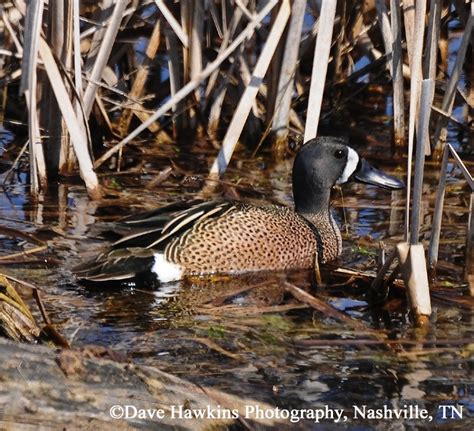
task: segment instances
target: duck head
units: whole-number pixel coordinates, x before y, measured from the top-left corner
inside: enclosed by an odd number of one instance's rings
[[[375,185],[387,189],[394,190],[403,189],[405,186],[404,182],[373,167],[352,148],[347,145],[345,140],[340,138],[323,136],[309,141],[299,150],[294,162],[292,179],[293,185],[293,191],[296,211],[300,213],[316,213],[328,209],[331,188],[336,185],[342,184],[353,180],[359,182]]]

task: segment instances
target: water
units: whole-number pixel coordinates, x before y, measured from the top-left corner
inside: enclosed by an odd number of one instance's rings
[[[424,330],[414,329],[408,314],[403,290],[394,288],[385,304],[370,307],[366,297],[368,282],[323,272],[325,286],[313,286],[310,272],[176,282],[152,289],[143,286],[88,289],[78,284],[69,269],[100,250],[103,244],[92,236],[88,226],[195,195],[216,151],[205,142],[193,147],[193,154],[163,145],[147,150],[145,170],[133,175],[106,174],[100,180],[109,186],[105,200],[90,203],[80,182],[68,179],[50,189],[42,202],[34,202],[29,198],[25,172],[19,170],[20,181],[6,186],[0,196],[0,225],[30,234],[47,245],[49,249],[10,259],[10,264],[0,262],[0,270],[39,286],[50,319],[75,348],[95,343],[128,353],[137,363],[151,365],[200,384],[266,402],[283,409],[341,409],[349,420],[342,424],[329,420],[317,425],[312,419],[292,426],[307,429],[470,429],[474,428],[473,329],[472,302],[466,294],[463,272],[469,191],[457,168],[451,167],[446,198],[437,279],[433,284],[433,313],[430,326]],[[352,183],[333,193],[334,214],[344,236],[344,252],[336,264],[351,269],[374,270],[377,244],[393,245],[403,238],[404,194]],[[231,163],[221,195],[259,202],[270,201],[291,206],[291,159],[277,163],[266,152],[251,156],[251,150],[240,149]],[[352,134],[370,131],[370,145],[361,147],[363,154],[388,172],[404,175],[405,161],[389,161],[389,127],[387,120],[392,110],[391,99],[364,91],[348,105]],[[282,280],[287,280],[366,325],[361,330],[307,307],[302,308],[282,287]],[[354,406],[376,409],[415,406],[428,409],[432,422],[416,418],[384,420],[354,417]],[[439,167],[427,163],[423,206],[422,241],[428,243]],[[448,137],[473,172],[472,146],[467,132],[449,124]],[[32,241],[0,231],[0,257],[34,248]],[[152,190],[146,186],[159,171],[169,166],[172,159],[178,166],[164,183]],[[5,162],[10,159],[11,134],[0,128],[0,154]],[[442,419],[449,406],[462,407],[463,419]],[[466,123],[464,105],[456,105],[453,114],[458,121]],[[27,298],[38,321],[42,320],[31,298]],[[1,181],[10,165],[1,163]],[[451,43],[450,65],[457,47]]]
[[[436,425],[448,429],[470,429],[474,423],[472,362],[473,330],[471,312],[449,300],[453,293],[459,298],[465,288],[462,279],[463,248],[467,219],[465,185],[457,178],[446,198],[447,206],[440,253],[440,277],[433,287],[448,289],[434,298],[432,324],[424,333],[414,329],[408,317],[403,291],[394,291],[384,306],[369,307],[365,295],[367,282],[325,274],[327,286],[314,288],[309,273],[260,275],[243,278],[182,281],[151,290],[142,286],[94,290],[79,286],[69,270],[102,244],[90,236],[88,225],[160,205],[196,193],[196,183],[177,171],[154,191],[146,188],[154,172],[167,166],[168,160],[159,150],[151,157],[147,173],[106,178],[114,187],[102,203],[89,202],[82,187],[66,182],[50,192],[41,203],[32,203],[24,186],[8,187],[0,197],[2,225],[35,235],[48,244],[48,251],[22,259],[22,264],[4,266],[1,270],[41,286],[47,312],[62,334],[76,347],[91,344],[103,345],[126,352],[138,363],[152,365],[200,384],[213,386],[227,392],[264,401],[284,409],[342,409],[348,417],[348,423],[339,426],[330,420],[323,422],[328,429],[341,426],[350,429],[384,429],[388,426],[423,429]],[[335,217],[343,227],[344,253],[337,263],[346,268],[374,269],[376,248],[379,241],[391,244],[401,239],[403,228],[403,193],[384,191],[371,186],[350,183],[334,194]],[[241,150],[226,177],[226,182],[240,185],[234,189],[242,199],[291,203],[290,160],[275,164],[266,153],[253,160],[247,150]],[[355,329],[310,308],[300,308],[281,288],[282,277],[364,323],[366,330]],[[415,418],[390,420],[354,418],[354,406],[401,408],[408,404],[426,408],[433,417],[432,423]],[[180,156],[176,161],[183,170],[204,175],[215,151],[199,149],[192,157]],[[428,231],[437,179],[437,168],[427,166],[424,230]],[[21,239],[0,235],[3,256],[31,246]],[[463,420],[443,420],[439,405],[463,406]],[[390,172],[402,172],[403,165],[379,162],[379,166]],[[310,429],[321,429],[311,420],[295,425]],[[288,311],[271,311],[277,305],[288,305]],[[375,148],[373,158],[384,158]],[[248,286],[248,292],[231,294]],[[232,191],[228,185],[224,196]]]

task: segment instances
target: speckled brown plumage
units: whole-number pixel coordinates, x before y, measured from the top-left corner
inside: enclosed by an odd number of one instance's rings
[[[320,255],[319,260],[323,263],[331,261],[341,254],[342,250],[342,239],[339,228],[331,213],[330,209],[327,210],[329,211],[311,214],[302,214],[302,216],[309,221],[317,237],[318,241]]]
[[[217,273],[237,273],[266,270],[284,270],[314,267],[316,259],[323,263],[334,259],[341,253],[342,243],[339,230],[331,214],[330,206],[331,188],[336,184],[341,184],[352,179],[392,189],[398,189],[404,186],[402,182],[379,171],[372,167],[341,139],[332,137],[320,137],[305,144],[299,151],[295,159],[292,175],[293,192],[295,209],[276,206],[256,206],[239,203],[195,200],[191,202],[179,202],[122,220],[119,224],[117,233],[125,232],[123,237],[112,244],[112,250],[98,256],[95,260],[76,269],[79,278],[94,282],[126,280],[150,270],[162,283],[177,280],[184,276]]]
[[[339,236],[338,230],[327,217],[312,215],[312,222],[317,224],[312,228],[305,219],[288,208],[276,206],[261,207],[240,204],[234,206],[220,217],[198,221],[193,227],[168,245],[165,251],[166,259],[183,266],[188,274],[239,272],[265,270],[308,268],[313,266],[319,248],[323,255],[323,260],[330,260],[339,254],[340,247],[329,238],[325,238],[318,247],[318,239],[314,232],[319,231],[324,238],[327,229],[329,236]]]

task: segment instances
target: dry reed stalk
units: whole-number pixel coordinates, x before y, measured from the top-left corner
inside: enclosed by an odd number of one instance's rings
[[[443,150],[443,157],[441,166],[440,177],[437,190],[435,204],[428,255],[428,260],[430,268],[434,273],[438,258],[439,244],[443,211],[446,183],[448,163],[450,155],[454,158],[455,163],[467,181],[472,193],[474,190],[474,179],[451,144],[446,144]],[[472,202],[470,208],[470,217],[467,240],[466,257],[469,258],[472,246],[469,241],[472,236]],[[472,265],[472,260],[465,259],[468,264],[466,268]],[[470,268],[466,273],[472,275]]]
[[[21,12],[25,17],[25,24],[24,45],[25,49],[23,50],[21,82],[20,87],[20,94],[31,88],[30,82],[33,76],[36,72],[38,42],[38,38],[41,31],[41,27],[43,14],[43,1],[38,1],[36,0],[31,2],[27,8],[25,3],[21,4]]]
[[[306,304],[317,310],[323,314],[339,321],[356,330],[362,331],[369,330],[366,324],[349,316],[335,308],[334,307],[318,298],[311,295],[300,288],[288,282],[284,282],[283,284],[286,290],[294,296],[297,300]]]
[[[245,87],[250,83],[251,78],[251,74],[246,61],[242,56],[239,59],[239,64],[241,68],[241,75],[243,83]],[[290,108],[289,115],[289,120],[291,125],[297,129],[301,134],[304,130],[304,126],[303,123],[294,109]],[[262,109],[259,109],[258,99],[256,99],[252,107],[252,111],[255,117],[255,119],[263,117]],[[267,84],[263,82],[260,86],[258,91],[261,96],[266,100],[268,96],[268,89]],[[254,127],[255,131],[259,129],[257,121],[253,123],[255,123]],[[247,127],[249,122],[250,118],[247,121]]]
[[[20,92],[24,94],[27,102],[28,110],[29,135],[30,167],[31,195],[38,196],[41,187],[45,187],[47,182],[46,169],[42,144],[41,140],[38,116],[37,111],[37,74],[38,52],[43,13],[44,1],[40,0],[32,0],[26,9],[25,24],[25,46],[23,59]]]
[[[392,65],[393,95],[394,117],[394,141],[396,146],[405,146],[405,129],[404,96],[403,65],[403,55],[401,37],[402,30],[401,23],[400,8],[399,1],[395,0],[390,0],[391,14],[391,32],[393,36],[393,45],[392,54],[393,52]]]
[[[239,56],[239,69],[242,86],[244,89],[251,85],[252,77],[252,73],[250,72],[250,68],[246,60],[243,56]],[[262,113],[258,107],[257,99],[254,99],[252,106],[252,112],[255,117],[260,118],[262,117]],[[264,83],[262,82],[261,86],[259,87],[259,91],[263,87]],[[262,94],[266,99],[267,93]]]
[[[95,20],[99,24],[93,26],[81,34],[81,39],[87,37],[92,34],[92,39],[90,43],[90,47],[85,60],[84,71],[89,75],[96,61],[99,50],[104,38],[108,23],[110,19],[113,10],[114,0],[101,0],[99,3],[95,13]]]
[[[459,81],[468,47],[471,37],[472,29],[474,21],[474,3],[471,3],[471,12],[464,31],[452,72],[445,91],[442,103],[441,110],[449,116],[451,114],[456,93],[456,89]],[[447,136],[447,122],[446,117],[440,116],[438,120],[436,129],[433,140],[435,143],[435,153],[439,158]]]
[[[307,0],[295,0],[292,5],[292,11],[287,34],[279,79],[278,80],[278,89],[276,99],[276,104],[272,127],[272,131],[274,134],[274,148],[279,148],[286,143],[288,132],[291,103],[294,85],[294,78],[298,60],[298,50],[294,48],[300,45],[301,36]]]
[[[5,114],[7,102],[8,90],[8,86],[4,86],[0,91],[0,128],[4,128]]]
[[[396,146],[404,145],[405,137],[404,102],[403,71],[402,67],[403,63],[401,41],[401,26],[399,8],[399,3],[395,0],[391,0],[390,4],[391,8],[391,21],[389,21],[387,9],[383,0],[377,0],[376,5],[379,24],[383,37],[385,52],[388,58],[388,64],[390,73],[392,78],[393,94],[393,112],[394,134],[394,142]]]
[[[252,116],[249,114],[245,123],[245,129],[248,137],[262,136],[262,125],[264,117],[265,108],[260,106],[257,96],[252,102],[251,111]],[[251,85],[252,78],[252,74],[245,58],[242,54],[238,60],[240,82],[239,87],[240,93],[238,97],[242,97],[247,87]],[[266,85],[262,82],[258,91],[266,100],[266,93],[263,95],[262,88]],[[233,102],[238,104],[238,99]]]
[[[391,266],[397,256],[396,248],[394,249],[385,260],[382,265],[378,271],[376,276],[373,280],[370,287],[374,294],[377,294],[383,284],[385,277]]]
[[[270,62],[267,74],[266,73],[267,96],[264,101],[264,110],[265,114],[263,118],[265,125],[267,128],[271,127],[272,117],[273,119],[278,89],[278,84],[281,71],[285,42],[283,36],[279,42]],[[271,28],[277,17],[277,10],[273,10],[271,20],[269,27]],[[285,34],[288,34],[288,28],[285,28]]]
[[[403,10],[404,25],[405,31],[408,58],[410,69],[412,66],[412,61],[414,49],[415,20],[415,15],[416,11],[415,4],[415,0],[403,0],[402,6]]]
[[[19,59],[23,58],[22,57],[22,55],[17,53],[14,53],[13,51],[6,49],[0,49],[0,53],[2,56],[9,57],[13,57]],[[0,65],[2,68],[2,70],[4,66],[3,62],[3,59],[0,59]],[[3,80],[5,77],[6,76],[2,76]],[[18,76],[21,76],[21,72],[20,75]]]
[[[389,21],[387,8],[384,0],[376,0],[376,7],[378,22],[382,35],[385,51],[387,58],[387,63],[389,72],[393,78],[393,36],[391,26]]]
[[[236,109],[223,141],[221,149],[210,170],[209,177],[215,178],[223,174],[227,168],[255,99],[266,72],[270,64],[271,59],[277,47],[284,30],[290,14],[290,6],[288,0],[283,0],[280,7],[277,17],[273,25],[267,40],[253,71],[251,80],[248,87],[245,90]]]
[[[249,85],[251,78],[251,74],[244,58],[240,56],[235,59],[230,68],[225,74],[221,83],[216,91],[215,91],[217,95],[211,107],[208,125],[208,131],[211,138],[217,141],[217,128],[219,123],[222,106],[227,89],[229,81],[233,74],[233,71],[237,62],[239,63],[241,76],[244,86]],[[261,134],[258,120],[256,119],[262,117],[262,113],[258,106],[257,99],[252,106],[253,117],[249,117],[246,124],[247,132],[251,135],[254,129],[256,134]],[[304,128],[303,124],[298,115],[293,109],[290,109],[289,114],[289,120],[292,126],[301,133],[303,132]],[[267,97],[267,87],[265,83],[262,83],[258,91],[261,96],[266,99]],[[254,153],[254,154],[258,151],[258,146]],[[251,119],[256,120],[251,122]]]
[[[67,67],[67,60],[69,49],[68,32],[70,31],[71,25],[68,14],[68,8],[69,0],[49,0],[49,12],[48,16],[50,20],[50,41],[54,53],[63,63]]]
[[[190,47],[190,77],[193,81],[202,72],[203,58],[203,44],[204,40],[203,36],[204,32],[204,2],[193,2]],[[195,100],[200,104],[201,96],[200,90],[196,89],[194,93]]]
[[[466,4],[469,2],[465,0],[454,0],[454,4],[456,12],[462,24],[462,25],[466,26],[467,23],[469,18],[469,12],[466,12]],[[447,6],[450,7],[449,3]]]
[[[429,79],[435,79],[436,77],[437,60],[439,36],[440,36],[440,24],[442,1],[440,0],[431,0],[430,4],[430,8],[428,28],[427,41],[425,49],[425,60],[423,64],[423,77]]]
[[[440,32],[440,28],[441,6],[442,8],[441,0],[432,0],[430,3],[430,11],[428,27],[427,41],[425,49],[425,60],[423,64],[423,74],[425,78],[434,80],[436,79],[437,59],[438,45]],[[429,137],[428,135],[425,144],[425,151],[427,154],[431,154],[431,146],[429,141]],[[435,89],[435,85],[432,89],[433,94],[430,99],[433,100]]]
[[[425,144],[429,134],[429,122],[434,91],[434,80],[428,79],[422,82],[420,98],[419,131],[418,129],[415,168],[415,175],[413,187],[412,217],[411,221],[409,242],[399,243],[397,249],[399,263],[406,288],[411,310],[415,316],[416,326],[423,326],[428,323],[428,317],[431,313],[431,303],[427,270],[423,245],[419,243],[420,217],[425,157]],[[418,64],[414,60],[413,65]],[[415,45],[415,56],[417,47]]]
[[[73,27],[72,32],[73,68],[74,80],[74,90],[75,92],[74,105],[77,118],[84,118],[84,112],[81,103],[83,96],[82,65],[81,49],[80,16],[80,0],[73,0],[72,9],[72,23]],[[67,158],[67,164],[66,171],[72,171],[77,162],[73,148],[69,141]]]
[[[465,279],[469,285],[469,291],[471,296],[474,296],[474,192],[471,191],[470,199],[469,214],[468,226],[466,242],[466,254],[465,252],[466,259],[465,274]]]
[[[405,216],[405,240],[409,239],[410,213],[412,163],[415,134],[416,119],[418,112],[419,88],[419,84],[421,77],[421,65],[423,46],[424,31],[426,8],[426,0],[420,0],[416,3],[415,22],[415,37],[412,56],[410,64],[411,75],[410,86],[409,126],[408,141],[407,181],[406,215]]]
[[[233,14],[231,22],[229,26],[225,26],[224,35],[221,44],[219,48],[218,55],[222,53],[228,46],[230,41],[234,34],[240,22],[242,16],[242,12],[240,9],[236,9],[234,14]],[[209,98],[216,83],[220,70],[218,69],[213,72],[209,78],[205,93],[206,100]],[[248,4],[248,0],[244,0],[244,5]],[[225,1],[221,3],[225,5]]]
[[[228,1],[227,0],[223,0],[222,2],[221,0],[221,11],[222,23],[222,27],[224,32],[227,31],[228,27],[229,16],[230,16],[227,12],[227,5]],[[239,12],[237,9],[234,9],[234,14]],[[236,0],[236,4],[237,2],[237,0]],[[246,1],[248,0],[243,0]]]
[[[246,7],[247,5],[242,2],[242,0],[235,0],[235,3],[239,10],[250,20],[253,18],[253,15],[251,11]]]
[[[221,40],[224,36],[224,32],[219,21],[219,13],[217,9],[216,5],[214,1],[210,1],[209,4],[210,11],[213,22],[214,25],[218,35]]]
[[[47,183],[46,167],[40,133],[39,122],[37,112],[37,106],[36,91],[26,90],[24,93],[27,103],[28,110],[29,138],[30,166],[30,192],[33,197],[38,197],[41,189],[46,187]],[[34,74],[30,82],[36,86],[36,74]]]
[[[10,19],[7,13],[2,8],[1,12],[2,22],[3,20],[6,29],[13,42],[18,53],[18,54],[22,54],[23,52],[23,48],[14,30],[10,21]]]
[[[472,191],[474,191],[474,179],[456,151],[449,143],[448,145],[449,149],[452,156],[457,166],[460,170]]]
[[[350,2],[339,2],[336,11],[337,22],[335,24],[335,28],[337,32],[334,37],[334,45],[332,66],[333,76],[333,82],[341,80],[345,76],[347,76],[347,71],[344,67],[343,59],[346,53],[345,47],[347,43],[346,40],[347,36],[346,31],[348,15],[348,5],[350,8]],[[347,56],[346,58],[350,61],[351,57]]]
[[[414,315],[415,319],[415,324],[419,327],[427,325],[429,321],[428,318],[432,312],[428,278],[426,268],[424,249],[422,244],[411,245],[407,243],[399,243],[397,246],[398,258],[402,275],[406,289],[411,311]]]
[[[105,123],[110,134],[113,134],[114,130],[114,128],[111,122],[106,108],[104,104],[104,100],[96,95],[96,99],[95,99],[97,111],[100,112],[101,115]],[[78,117],[81,118],[85,118],[85,117],[82,112],[82,117]],[[92,140],[89,135],[89,142],[93,141]],[[92,154],[92,149],[90,149],[90,154]],[[85,125],[87,125],[87,122],[85,122]]]
[[[179,2],[180,8],[180,12],[181,26],[185,32],[189,40],[191,39],[192,29],[192,14],[193,6],[191,0],[183,0]],[[191,61],[190,56],[191,43],[186,46],[182,46],[182,54],[181,61],[179,66],[182,67],[182,85],[185,85],[190,82],[190,77]],[[194,130],[194,118],[190,117],[194,115],[194,111],[184,109],[179,113],[182,123],[179,132],[186,131],[187,134],[192,134]],[[186,96],[185,100],[184,107],[189,103],[190,98]],[[194,91],[199,87],[197,86],[193,91]]]
[[[227,92],[227,88],[229,84],[229,80],[225,77],[215,92],[215,97],[210,109],[207,128],[208,133],[210,137],[213,141],[217,142],[218,138],[218,134],[219,122],[223,105],[224,100]]]
[[[178,91],[175,95],[152,114],[150,118],[133,131],[125,138],[105,153],[95,162],[94,166],[98,167],[112,156],[143,131],[151,124],[171,109],[175,105],[189,95],[193,91],[219,67],[235,50],[242,42],[251,35],[259,24],[266,16],[269,12],[278,2],[277,0],[270,0],[247,26],[223,52],[212,62],[208,65],[196,79],[188,83]]]
[[[180,88],[183,86],[180,68],[180,58],[178,48],[178,43],[176,34],[169,30],[165,30],[165,36],[166,48],[168,52],[168,66],[170,85],[171,98],[173,99]],[[173,115],[172,119],[173,123],[173,134],[175,138],[178,136],[178,131],[182,130],[183,123],[181,115]],[[172,105],[172,111],[175,113],[184,111],[184,102],[180,102]]]
[[[45,110],[48,116],[47,121],[47,128],[49,134],[47,150],[48,170],[50,174],[55,175],[59,172],[63,173],[67,171],[69,147],[69,141],[66,129],[61,113],[54,95],[49,90],[47,96],[44,100],[46,106]],[[62,62],[63,66],[66,70],[70,70],[72,62],[72,39],[73,17],[72,2],[68,0],[55,0],[50,2],[49,6],[50,32],[50,43],[56,57]],[[46,83],[44,88],[49,88]]]
[[[87,118],[89,117],[91,112],[98,86],[97,86],[96,82],[101,80],[102,74],[106,66],[123,17],[126,8],[129,2],[128,0],[122,0],[124,1],[117,2],[114,9],[98,51],[96,58],[88,76],[89,80],[84,92],[83,103],[84,108]]]
[[[433,213],[433,222],[431,226],[431,230],[430,245],[428,251],[428,264],[432,270],[435,268],[438,261],[439,239],[441,232],[441,223],[443,215],[444,198],[446,190],[446,177],[448,168],[449,152],[449,146],[444,146],[443,160],[441,164],[441,170],[439,176],[439,181],[436,193],[435,207]]]
[[[73,63],[74,67],[74,81],[76,92],[79,98],[82,99],[83,94],[82,77],[82,63],[80,47],[80,7],[79,0],[73,0],[73,43],[74,59]],[[76,111],[81,107],[76,106]]]
[[[140,65],[131,89],[129,94],[129,98],[134,99],[138,99],[142,97],[145,84],[149,74],[150,66],[157,53],[159,48],[161,31],[160,20],[157,20],[148,43],[143,61]],[[130,107],[126,107],[121,116],[118,129],[121,136],[123,136],[127,133],[135,110],[141,108],[141,105],[137,103],[133,103]]]
[[[78,122],[74,108],[69,98],[68,92],[61,76],[60,72],[50,48],[44,40],[40,38],[39,45],[39,51],[45,67],[46,72],[59,105],[62,115],[67,126],[78,162],[79,166],[80,174],[86,186],[89,196],[93,199],[97,199],[101,197],[101,193],[97,177],[93,169],[91,158],[89,154],[84,124]]]
[[[309,96],[308,109],[307,113],[304,137],[304,143],[316,137],[318,128],[327,70],[329,59],[337,2],[330,0],[322,0],[322,4],[319,21],[319,29],[315,48]]]
[[[189,40],[187,34],[182,30],[181,26],[169,9],[167,7],[163,0],[154,0],[158,8],[172,29],[185,48],[189,46]]]
[[[302,58],[304,54],[308,51],[316,37],[319,30],[319,24],[320,20],[318,15],[310,30],[307,34],[302,37],[299,47],[298,52],[298,58]]]
[[[232,75],[234,70],[237,59],[235,59],[230,68],[224,75],[220,84],[214,92],[214,100],[212,104],[210,109],[208,123],[207,127],[208,133],[211,139],[217,142],[218,138],[217,133],[219,125],[219,121],[221,117],[221,113],[223,105],[224,100],[227,93],[227,89]]]
[[[429,248],[428,255],[428,263],[431,270],[434,271],[438,260],[439,243],[440,237],[443,210],[446,186],[447,169],[449,158],[449,146],[445,146],[440,173],[440,177],[437,189],[434,209]]]
[[[415,176],[413,184],[412,212],[413,216],[411,221],[410,234],[410,245],[418,244],[420,225],[420,215],[423,183],[425,155],[425,143],[428,139],[429,135],[429,125],[431,108],[434,92],[434,82],[431,78],[422,81],[420,101],[419,130],[417,141],[415,167]]]
[[[192,2],[189,0],[184,0],[179,2],[180,12],[181,27],[185,33],[189,41],[191,37],[192,17]],[[190,43],[186,44],[188,45],[183,46],[183,72],[184,82],[188,82],[189,78],[190,64],[189,55]]]

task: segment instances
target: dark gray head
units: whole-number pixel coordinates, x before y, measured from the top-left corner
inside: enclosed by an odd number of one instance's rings
[[[389,189],[401,189],[405,187],[403,182],[372,167],[368,162],[361,158],[353,148],[349,147],[344,139],[335,137],[327,137],[323,136],[309,141],[302,147],[295,158],[292,177],[294,198],[296,211],[302,213],[311,213],[326,210],[329,204],[330,190],[335,185],[344,183],[351,180],[372,184]]]

